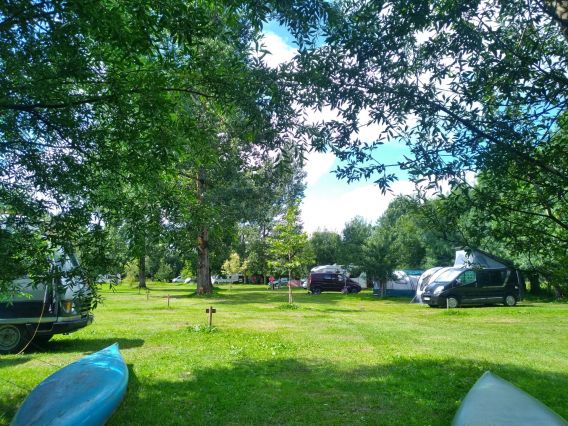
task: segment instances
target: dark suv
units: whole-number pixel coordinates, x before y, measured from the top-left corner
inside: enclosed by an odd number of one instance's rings
[[[320,272],[311,272],[308,278],[307,289],[313,294],[319,294],[323,291],[342,291],[350,293],[357,293],[361,291],[361,287],[358,283],[342,274],[338,273]]]
[[[422,300],[430,306],[440,306],[454,308],[466,304],[489,304],[502,303],[508,306],[514,306],[520,298],[520,286],[522,278],[517,270],[504,268],[494,269],[448,268],[427,286],[422,296]]]

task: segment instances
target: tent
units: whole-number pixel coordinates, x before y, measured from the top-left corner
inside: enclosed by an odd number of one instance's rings
[[[478,267],[486,269],[490,269],[509,268],[514,267],[513,263],[506,260],[490,254],[478,249],[469,249],[465,248],[460,250],[456,250],[454,263],[454,267]]]

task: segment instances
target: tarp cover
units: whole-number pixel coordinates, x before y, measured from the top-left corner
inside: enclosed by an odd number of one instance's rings
[[[567,422],[539,401],[503,379],[486,371],[467,394],[452,422],[452,426],[485,426],[489,425],[502,426],[568,426]]]
[[[484,252],[477,250],[470,250],[469,253],[465,250],[456,250],[455,256],[454,267],[479,267],[491,269],[498,268],[506,268],[511,265],[506,265],[502,259],[498,259]]]

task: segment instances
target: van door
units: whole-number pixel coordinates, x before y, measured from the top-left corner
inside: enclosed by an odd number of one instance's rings
[[[497,303],[502,301],[505,295],[505,287],[510,277],[511,271],[504,269],[487,269],[479,272],[478,277],[478,284],[480,292],[479,301],[481,303]]]
[[[325,273],[324,275],[323,273],[322,285],[322,289],[325,291],[331,291],[335,290],[335,287],[336,283],[334,274],[329,273]]]
[[[473,303],[474,300],[479,297],[477,285],[477,275],[476,271],[472,270],[466,270],[461,274],[457,277],[455,286],[452,292],[459,297],[461,303]]]

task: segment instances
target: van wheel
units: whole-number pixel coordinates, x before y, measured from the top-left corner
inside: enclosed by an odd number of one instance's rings
[[[311,290],[312,294],[317,295],[321,294],[322,290],[320,289],[322,288],[316,287]]]
[[[450,308],[455,308],[459,307],[459,301],[456,297],[452,296],[450,296],[446,299],[447,303],[447,307]]]
[[[9,324],[7,325],[0,325],[0,354],[18,353],[28,342],[29,337],[25,327],[21,326],[13,325]]]
[[[356,287],[352,287],[349,289],[349,293],[351,293],[355,294],[359,292],[359,291]]]
[[[515,306],[517,302],[516,298],[512,295],[508,295],[504,298],[504,302],[505,306],[511,307]]]

